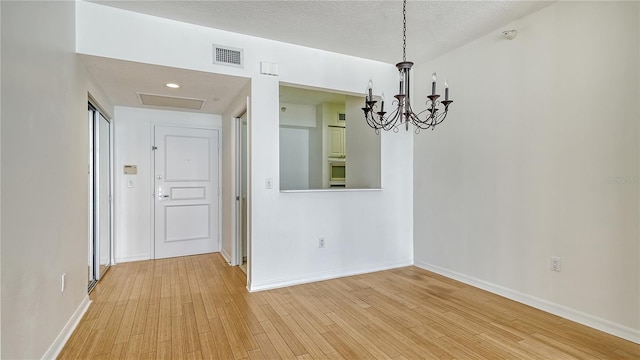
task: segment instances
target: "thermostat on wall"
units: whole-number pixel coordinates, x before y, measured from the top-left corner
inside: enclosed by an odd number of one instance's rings
[[[124,165],[124,174],[137,174],[137,165]]]

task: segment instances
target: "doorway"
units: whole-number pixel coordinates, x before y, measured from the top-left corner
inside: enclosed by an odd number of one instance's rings
[[[236,245],[236,256],[235,263],[239,265],[242,270],[247,274],[248,252],[247,242],[248,234],[248,175],[248,162],[247,156],[248,152],[247,123],[247,112],[245,111],[241,116],[235,119],[236,133],[236,194],[236,237],[235,241]]]
[[[112,243],[112,180],[111,147],[111,122],[90,102],[88,108],[89,148],[89,168],[88,172],[89,202],[89,219],[88,288],[90,292],[96,284],[104,275],[111,265]]]
[[[154,159],[154,259],[200,254],[220,251],[219,208],[220,201],[219,180],[219,130],[211,129],[156,125],[154,129],[154,143],[153,147]]]

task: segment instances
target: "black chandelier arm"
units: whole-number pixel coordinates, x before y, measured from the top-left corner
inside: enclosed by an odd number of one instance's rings
[[[406,116],[407,122],[411,122],[416,128],[416,134],[423,130],[429,129],[434,130],[435,126],[443,122],[447,115],[449,105],[454,101],[448,100],[439,101],[440,95],[437,94],[427,95],[426,108],[417,113],[414,113],[410,106],[409,102],[407,102],[409,109]],[[441,110],[440,105],[444,105],[444,109]],[[421,117],[425,114],[424,118]]]
[[[392,103],[393,111],[389,112],[382,111],[382,106],[378,112],[378,101],[372,100],[368,97],[362,109],[368,126],[374,129],[375,133],[379,135],[381,130],[398,132],[401,125],[405,125],[407,131],[410,124],[415,127],[416,134],[422,130],[433,129],[445,120],[448,114],[449,106],[453,101],[451,100],[445,100],[439,101],[440,95],[435,94],[427,95],[426,108],[416,114],[413,110],[408,94],[399,94],[394,96]]]
[[[366,100],[365,103],[365,107],[363,108],[362,109],[364,113],[367,124],[371,127],[375,129],[379,128],[379,126],[375,120],[375,116],[374,113],[375,109],[375,105],[377,101],[373,100]]]
[[[398,121],[399,117],[396,109],[395,111],[390,114],[389,115],[385,120],[385,118],[381,118],[382,125],[382,129],[386,131],[393,129]]]
[[[444,121],[448,114],[448,110],[445,106],[445,110],[440,113],[438,108],[423,120],[422,120],[417,116],[415,117],[416,121],[414,121],[414,125],[418,128],[424,130],[431,128],[433,130],[436,125],[438,125]],[[429,109],[422,111],[423,113]]]
[[[368,125],[373,128],[378,132],[379,129],[387,130],[386,127],[387,125],[384,116],[385,112],[375,112],[373,108],[362,108],[365,113],[365,119]]]
[[[387,131],[393,129],[398,126],[397,125],[399,119],[401,122],[400,103],[397,101],[393,101],[394,107],[394,111],[390,113],[382,111],[376,111],[375,101],[367,101],[367,107],[363,108],[362,109],[365,114],[365,118],[369,126],[377,130],[380,129]]]
[[[364,116],[369,126],[375,129],[381,129],[382,127],[382,125],[378,122],[377,122],[373,116],[370,113]]]
[[[418,113],[414,114],[417,121],[422,123],[427,122],[433,117],[434,112],[437,113],[438,109],[430,106],[424,109]],[[425,118],[424,120],[421,120],[420,117],[427,112],[429,113]]]
[[[432,127],[431,121],[431,117],[428,117],[424,119],[425,120],[420,119],[419,115],[414,113],[410,113],[408,117],[412,125],[416,127],[416,128],[425,129]]]

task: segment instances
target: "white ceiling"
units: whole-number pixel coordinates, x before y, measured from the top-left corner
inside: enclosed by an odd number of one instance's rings
[[[223,114],[232,101],[243,87],[249,83],[249,79],[239,77],[140,63],[86,55],[81,55],[82,62],[86,65],[88,70],[113,103],[118,106],[153,108],[158,109],[162,107],[142,105],[138,97],[139,93],[206,100],[203,107],[200,111],[172,108],[172,110],[218,114]],[[165,86],[169,82],[180,84],[180,88],[172,89]]]
[[[115,1],[92,1],[104,5],[224,30],[392,63],[402,61],[402,2],[397,0],[373,1],[321,1],[317,0],[279,1],[266,0],[256,1],[148,1],[119,0]],[[503,26],[549,5],[551,1],[424,1],[408,1],[407,8],[407,60],[415,62],[427,61],[494,31],[498,37]],[[227,76],[199,73],[189,75],[190,71],[148,65],[149,69],[145,70],[146,65],[109,60],[90,59],[86,62],[88,68],[116,105],[140,106],[134,92],[142,92],[208,99],[204,113],[223,113],[224,108],[246,82]],[[164,81],[182,81],[183,88],[169,92],[170,89],[154,87],[160,78]],[[212,82],[210,76],[219,77]],[[213,90],[210,84],[217,84]]]

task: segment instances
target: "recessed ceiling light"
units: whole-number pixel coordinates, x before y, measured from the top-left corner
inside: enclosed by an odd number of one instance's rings
[[[180,88],[180,85],[175,83],[166,83],[165,86],[171,88],[175,89]]]

